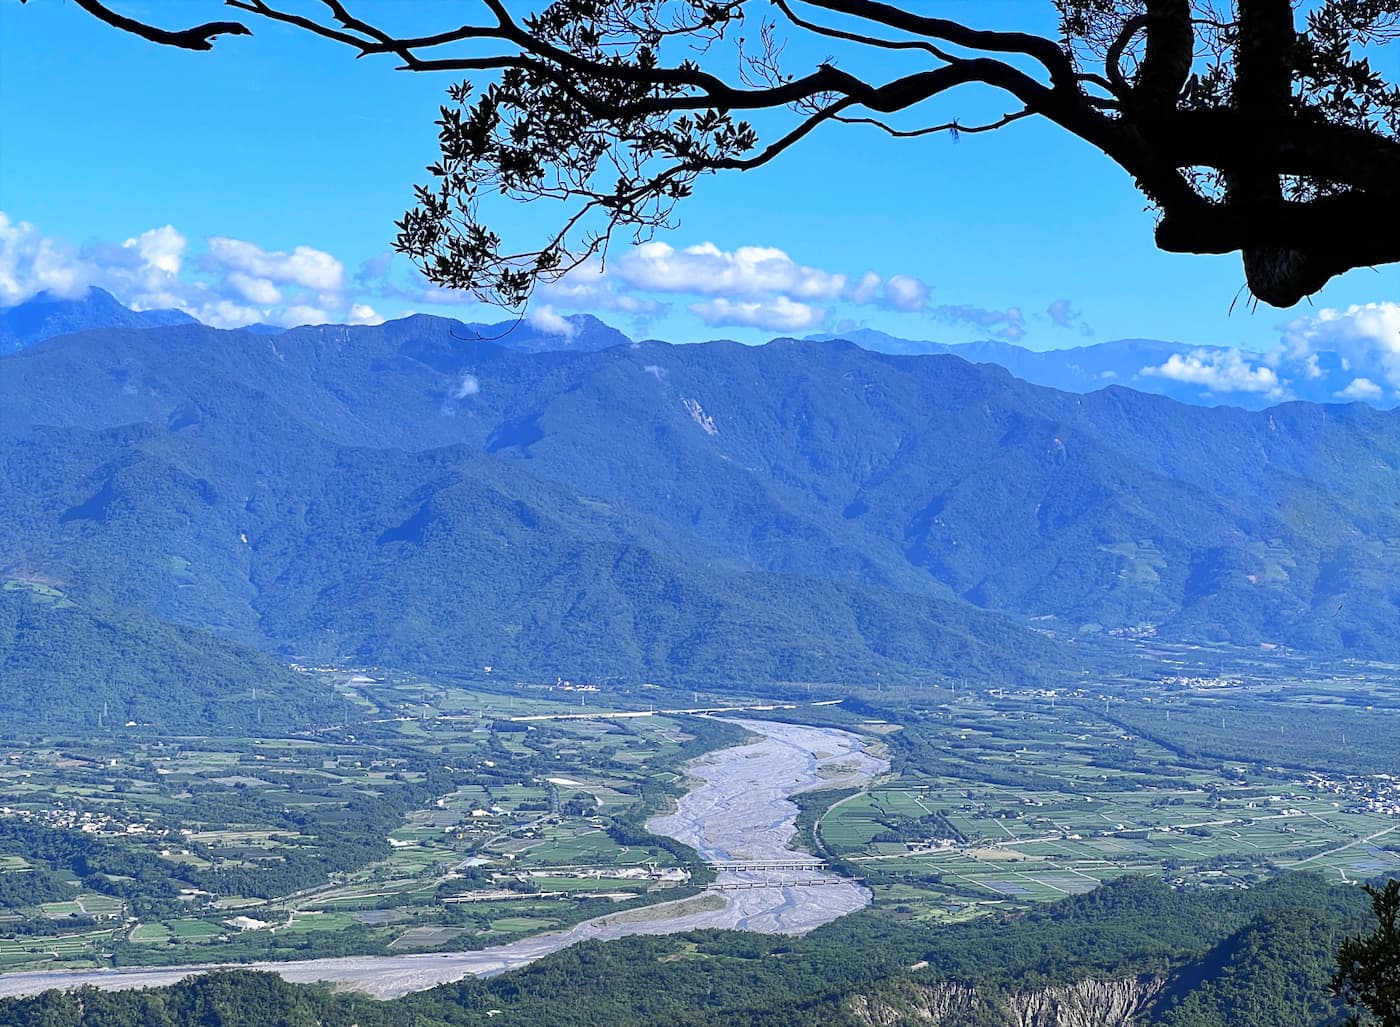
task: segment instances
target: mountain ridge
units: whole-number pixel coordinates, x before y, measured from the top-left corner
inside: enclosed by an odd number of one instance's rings
[[[92,328],[130,327],[139,328],[198,323],[193,317],[181,311],[170,309],[135,311],[124,306],[111,294],[97,287],[90,287],[82,296],[74,298],[43,292],[18,305],[0,309],[0,354],[15,352],[46,339]]]
[[[904,338],[877,330],[858,328],[839,333],[821,333],[805,336],[809,342],[843,339],[870,351],[892,355],[953,354],[974,363],[993,363],[1029,382],[1066,391],[1087,393],[1116,383],[1198,405],[1231,405],[1257,410],[1295,399],[1325,403],[1357,398],[1378,406],[1392,407],[1396,401],[1380,402],[1385,393],[1374,385],[1353,397],[1358,370],[1338,353],[1322,353],[1293,368],[1287,380],[1274,373],[1282,351],[1268,354],[1219,345],[1183,343],[1145,338],[1127,338],[1038,351],[998,339],[953,343]],[[424,325],[444,326],[461,343],[489,343],[524,352],[590,352],[659,339],[637,340],[589,314],[546,316],[522,317],[494,323],[470,322],[428,314],[411,314],[386,324],[404,323],[420,335]],[[94,288],[86,297],[71,301],[42,296],[0,312],[0,353],[21,349],[55,336],[89,328],[141,328],[198,323],[180,311],[128,311],[107,293]],[[329,330],[348,326],[327,325],[290,328],[252,324],[236,330],[271,337],[307,328]],[[40,333],[27,335],[6,334],[7,321],[41,319],[50,325]]]
[[[306,606],[291,592],[331,588],[331,580],[288,586],[285,569],[242,567],[241,522],[274,523],[286,554],[316,543],[308,525],[335,536],[369,583],[393,571],[358,539],[439,544],[438,562],[464,559],[488,529],[554,555],[553,577],[587,600],[564,607],[626,620],[627,659],[598,660],[604,630],[573,624],[598,673],[659,675],[675,635],[680,620],[641,626],[628,594],[651,594],[633,576],[637,558],[721,609],[720,595],[746,592],[778,605],[758,620],[811,639],[815,608],[841,609],[843,644],[877,662],[878,625],[849,611],[908,603],[950,626],[989,615],[1028,619],[1066,640],[1116,632],[1159,631],[1172,638],[1382,654],[1392,652],[1400,567],[1400,516],[1388,499],[1400,461],[1398,415],[1362,406],[1285,405],[1262,412],[1193,406],[1115,386],[1080,396],[1027,384],[1003,369],[954,357],[874,354],[847,341],[774,340],[766,345],[639,343],[588,351],[526,353],[486,341],[463,341],[452,322],[420,318],[373,327],[297,328],[272,337],[193,326],[95,331],[50,340],[3,359],[0,393],[10,445],[6,486],[22,516],[0,534],[0,562],[85,550],[107,581],[147,580],[147,590],[106,598],[291,653],[308,640]],[[79,514],[119,486],[143,535],[182,538],[205,605],[191,607],[175,575],[154,569],[172,554],[147,553],[139,575],[101,524]],[[362,659],[410,630],[358,612],[363,584],[339,586],[339,608],[352,624],[378,625],[351,648]],[[423,570],[432,585],[394,584],[406,602],[442,606],[459,586]],[[510,511],[523,494],[530,515],[566,540],[555,548]],[[485,494],[508,480],[516,491],[477,509],[446,481]],[[816,607],[781,609],[795,582],[813,583]],[[591,581],[568,568],[567,545],[589,556]],[[244,510],[200,498],[208,491],[243,495]],[[579,504],[614,518],[605,529],[577,515]],[[520,579],[520,569],[493,563],[501,582]],[[351,493],[372,523],[334,496]],[[245,506],[264,495],[269,517]],[[72,454],[103,452],[96,467]],[[482,618],[506,631],[503,611]],[[346,638],[343,623],[318,625]],[[894,632],[917,639],[916,623]]]

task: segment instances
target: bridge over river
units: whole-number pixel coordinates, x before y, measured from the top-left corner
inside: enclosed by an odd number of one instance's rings
[[[708,865],[720,872],[734,872],[757,871],[784,873],[806,871],[823,871],[826,865],[819,860],[785,860],[715,861]]]
[[[685,841],[719,871],[714,885],[700,896],[597,918],[567,929],[481,950],[457,953],[323,959],[305,961],[237,964],[243,968],[272,971],[293,982],[325,981],[389,998],[468,976],[496,974],[516,968],[585,939],[608,940],[636,934],[668,934],[704,928],[727,928],[799,935],[866,905],[870,894],[856,882],[827,873],[820,862],[790,847],[797,809],[788,797],[804,790],[865,785],[888,766],[863,751],[856,735],[834,729],[748,720],[733,721],[760,737],[752,743],[710,753],[692,762],[688,774],[700,783],[680,799],[676,812],[649,820],[647,829]],[[190,974],[222,968],[211,964],[171,967],[13,973],[0,975],[0,995],[35,994],[43,990],[89,984],[110,990],[170,984]]]

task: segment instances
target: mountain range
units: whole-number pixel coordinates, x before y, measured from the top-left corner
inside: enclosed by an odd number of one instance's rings
[[[193,317],[175,309],[139,311],[128,309],[103,289],[91,288],[75,299],[42,292],[19,305],[0,309],[0,354],[14,352],[49,338],[93,328],[140,328],[197,323]]]
[[[1291,403],[1260,411],[1187,405],[1115,386],[1084,395],[1048,389],[955,356],[878,354],[845,340],[776,340],[766,345],[634,343],[580,318],[571,349],[509,348],[496,328],[418,316],[378,326],[222,331],[191,323],[97,326],[32,342],[0,361],[0,571],[10,612],[0,623],[0,668],[43,702],[42,682],[73,671],[33,657],[72,649],[73,632],[96,639],[85,674],[135,695],[147,686],[103,667],[179,631],[186,659],[253,668],[238,682],[202,675],[206,688],[246,690],[266,669],[235,654],[381,664],[443,675],[600,678],[684,685],[918,680],[933,673],[1028,681],[1078,671],[1094,639],[1121,633],[1391,658],[1400,652],[1400,415],[1363,406]],[[146,658],[147,677],[170,676],[170,665]]]
[[[1117,384],[1199,405],[1233,405],[1257,410],[1279,402],[1266,391],[1225,391],[1206,382],[1187,380],[1161,373],[1173,357],[1209,363],[1229,359],[1229,347],[1191,345],[1152,339],[1125,339],[1040,351],[996,339],[955,344],[905,339],[870,329],[858,329],[838,335],[810,335],[814,340],[846,340],[873,352],[910,356],[940,354],[956,355],[972,363],[994,364],[1027,381],[1065,391],[1090,392]],[[1298,397],[1323,402],[1331,401],[1352,379],[1338,367],[1331,373],[1302,382],[1306,395]]]
[[[1358,399],[1383,408],[1395,405],[1382,388],[1389,376],[1387,369],[1370,367],[1356,355],[1327,350],[1287,355],[1281,350],[1268,354],[1215,345],[1201,345],[1144,338],[1131,338],[1039,351],[997,339],[958,343],[903,338],[872,329],[856,328],[837,334],[810,335],[809,341],[849,341],[871,352],[902,356],[956,355],[970,362],[994,364],[1029,382],[1069,392],[1091,392],[1115,384],[1197,405],[1230,405],[1260,411],[1288,399],[1325,403]],[[42,294],[20,305],[0,310],[0,355],[46,339],[92,328],[140,328],[195,323],[189,315],[177,310],[131,311],[103,290],[93,288],[77,300]],[[596,351],[638,342],[590,314],[535,319],[519,318],[491,323],[443,320],[452,336],[462,342],[491,342],[508,349],[531,353]],[[242,330],[274,336],[288,329],[269,325],[254,325]]]

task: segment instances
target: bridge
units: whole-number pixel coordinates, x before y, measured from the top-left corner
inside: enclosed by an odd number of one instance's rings
[[[846,884],[854,879],[834,877],[822,877],[806,879],[796,877],[792,879],[775,878],[758,881],[742,881],[718,882],[710,885],[708,890],[721,891],[756,890],[771,888],[837,886]]]
[[[708,864],[714,870],[722,872],[815,872],[826,871],[826,866],[822,861],[813,858],[797,860],[739,861],[715,861]]]

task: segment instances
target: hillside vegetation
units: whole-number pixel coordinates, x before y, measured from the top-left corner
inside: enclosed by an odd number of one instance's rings
[[[1400,647],[1400,508],[1394,501],[1400,455],[1400,415],[1360,406],[1285,405],[1261,412],[1193,407],[1116,387],[1084,396],[1052,391],[952,356],[891,357],[839,342],[780,340],[765,346],[642,344],[528,353],[459,335],[460,324],[417,316],[378,327],[222,332],[196,325],[91,330],[38,342],[0,361],[0,497],[0,570],[8,580],[51,582],[105,624],[152,617],[293,659],[387,665],[468,677],[491,665],[502,675],[784,687],[783,682],[919,681],[931,674],[1015,682],[1060,680],[1101,658],[1097,640],[1120,634],[1395,659]],[[584,325],[579,338],[604,346],[604,326]]]

